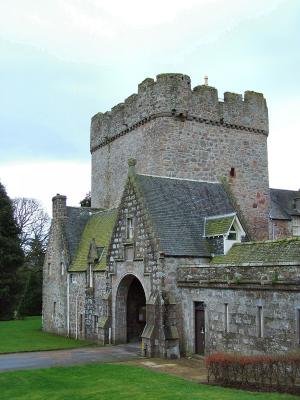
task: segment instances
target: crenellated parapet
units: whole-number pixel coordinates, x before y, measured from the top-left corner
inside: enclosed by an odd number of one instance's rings
[[[263,94],[247,90],[244,95],[227,92],[224,95],[224,101],[218,100],[218,92],[216,88],[205,85],[196,86],[192,90],[190,76],[175,73],[157,75],[156,80],[148,78],[138,85],[138,93],[130,96],[124,102],[117,105],[108,112],[96,114],[91,121],[91,152],[92,152],[123,135],[154,119],[163,117],[170,118],[178,118],[183,121],[190,120],[206,124],[218,125],[226,127],[240,129],[259,133],[268,134],[268,112],[266,102]]]

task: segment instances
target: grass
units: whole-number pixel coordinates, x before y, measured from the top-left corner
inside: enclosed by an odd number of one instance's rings
[[[0,373],[1,400],[38,400],[42,399],[65,400],[81,400],[85,399],[94,400],[98,399],[105,400],[124,399],[137,400],[148,400],[152,399],[159,400],[195,399],[212,400],[248,400],[252,399],[263,400],[288,400],[297,399],[297,397],[285,394],[273,393],[258,393],[242,391],[194,383],[172,376],[133,366],[113,364],[92,364],[83,366],[65,367],[59,367],[46,369],[28,370]]]
[[[45,350],[64,349],[82,347],[91,344],[85,341],[79,341],[43,332],[41,329],[41,317],[29,317],[23,320],[9,321],[0,321],[0,353],[6,353],[21,352]]]

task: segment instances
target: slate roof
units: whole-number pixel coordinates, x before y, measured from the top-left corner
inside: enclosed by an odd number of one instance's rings
[[[144,198],[145,204],[160,242],[160,249],[165,255],[174,256],[188,256],[209,257],[211,254],[208,243],[203,236],[204,232],[204,218],[215,215],[229,214],[235,212],[222,184],[180,179],[136,174],[135,178]]]
[[[67,221],[64,226],[66,239],[67,241],[70,256],[72,261],[81,238],[82,233],[86,224],[88,220],[91,216],[94,210],[89,208],[79,207],[67,207]]]
[[[235,218],[235,214],[233,215],[225,216],[207,219],[205,221],[205,236],[208,237],[212,237],[217,236],[229,234],[228,233]]]
[[[117,212],[116,208],[111,210],[100,211],[91,215],[84,229],[73,261],[69,269],[70,272],[86,271],[88,264],[88,257],[91,243],[94,238],[97,248],[104,248],[98,263],[95,264],[94,271],[104,270],[106,266],[106,259],[108,246],[111,238],[113,227],[115,223]]]
[[[290,220],[292,215],[300,216],[300,210],[296,210],[294,205],[294,201],[296,198],[300,198],[300,191],[296,191],[280,189],[270,189],[271,204],[271,208],[270,217],[273,219],[279,219]]]
[[[215,256],[211,261],[211,264],[223,264],[238,265],[252,263],[273,264],[271,263],[277,264],[281,262],[300,262],[300,238],[290,238],[273,241],[252,242],[238,243],[233,245],[226,255]]]

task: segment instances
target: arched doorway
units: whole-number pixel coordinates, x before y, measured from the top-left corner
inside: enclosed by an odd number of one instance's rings
[[[119,285],[116,298],[115,321],[115,342],[118,343],[135,342],[141,340],[141,335],[146,323],[146,299],[144,290],[142,285],[138,278],[133,275],[127,275],[122,280]]]

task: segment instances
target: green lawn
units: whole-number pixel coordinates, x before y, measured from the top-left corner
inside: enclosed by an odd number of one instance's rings
[[[248,400],[252,399],[271,400],[280,400],[297,399],[297,397],[284,394],[272,393],[255,393],[197,384],[172,376],[133,366],[113,364],[90,364],[90,365],[21,371],[0,373],[1,400],[21,399],[28,400],[50,399],[55,400],[92,400],[96,399],[107,400],[121,399],[140,400],[148,400],[152,399],[159,400],[195,399],[212,400]]]
[[[75,340],[51,334],[46,333],[41,330],[41,317],[29,317],[24,320],[8,321],[0,321],[0,353],[22,352],[27,351],[52,350],[57,349],[61,349],[81,347],[89,344],[88,342]]]

